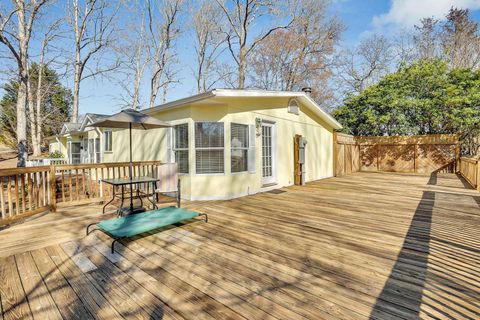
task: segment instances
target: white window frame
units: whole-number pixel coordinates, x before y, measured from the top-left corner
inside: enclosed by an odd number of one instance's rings
[[[113,151],[113,131],[110,129],[105,129],[103,133],[103,149],[105,153],[112,153]],[[107,137],[107,133],[109,133],[110,137],[110,150],[107,150],[107,144],[108,140]]]
[[[231,174],[235,175],[236,174],[248,173],[249,171],[249,160],[250,138],[250,129],[248,124],[245,124],[232,122],[231,124],[230,122],[230,168]],[[232,141],[232,126],[234,125],[238,125],[246,127],[247,137],[246,143],[247,143],[246,147],[233,147],[231,143]],[[246,160],[247,165],[244,171],[238,171],[234,172],[231,165],[232,157],[233,152],[237,150],[242,150],[247,151],[246,154],[247,157]]]
[[[276,143],[277,139],[276,124],[274,121],[264,120],[262,122],[262,126],[269,126],[271,129],[271,157],[272,165],[271,163],[272,176],[263,177],[262,173],[262,179],[261,181],[262,185],[270,185],[277,184],[277,171],[276,173],[277,167],[277,148]],[[261,148],[263,153],[263,135],[262,138],[262,143]],[[263,160],[262,158],[261,167],[263,173],[263,161]]]
[[[227,136],[225,133],[225,122],[217,121],[195,121],[193,124],[193,140],[194,146],[193,144],[194,152],[195,174],[198,175],[225,175],[226,169],[226,162],[227,160],[225,156],[225,148]],[[197,147],[196,144],[196,124],[198,123],[215,123],[222,124],[223,126],[223,147]],[[197,159],[197,151],[201,151],[204,150],[222,150],[223,152],[223,172],[207,173],[199,173],[198,174],[196,165]]]
[[[173,158],[176,163],[176,152],[179,151],[187,151],[187,160],[188,164],[187,168],[188,172],[177,172],[181,175],[189,175],[191,171],[190,160],[190,154],[189,150],[190,144],[190,135],[189,124],[190,123],[186,122],[184,123],[180,123],[173,126],[172,131],[173,132],[172,137],[172,146]],[[176,130],[175,130],[177,126],[181,126],[184,125],[187,127],[187,147],[185,148],[176,148]]]
[[[95,163],[95,138],[88,138],[87,156],[88,162],[89,163]]]
[[[82,142],[80,141],[68,141],[67,144],[68,152],[68,156],[70,164],[73,164],[73,154],[79,155],[79,162],[74,164],[82,164],[82,155],[81,151]],[[72,144],[75,144],[73,143],[80,144],[80,152],[78,153],[72,153]]]
[[[94,143],[93,141],[94,147],[94,163],[101,163],[102,159],[101,158],[101,141],[100,137],[96,137],[95,139],[94,137]],[[97,146],[97,140],[98,142],[98,149]]]

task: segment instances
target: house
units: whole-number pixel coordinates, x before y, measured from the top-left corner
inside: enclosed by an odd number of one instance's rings
[[[99,163],[103,161],[103,154],[108,151],[111,144],[111,130],[106,130],[99,128],[88,127],[88,125],[99,120],[108,115],[87,113],[81,122],[77,123],[68,122],[64,124],[59,135],[48,137],[49,145],[49,152],[52,153],[57,151],[63,154],[65,159],[71,164],[90,163]],[[105,141],[106,144],[102,149],[101,140]],[[107,137],[103,138],[104,134]]]
[[[295,168],[299,161],[303,161],[303,181],[311,181],[333,176],[333,130],[341,129],[341,125],[319,106],[310,96],[308,92],[288,92],[276,91],[217,89],[160,105],[142,112],[171,123],[173,127],[169,129],[133,130],[133,161],[158,160],[168,162],[177,161],[181,176],[183,197],[192,200],[230,199],[294,184]],[[99,129],[91,129],[88,138],[100,138],[100,158],[102,162],[119,162],[128,161],[128,130],[105,130],[98,136],[92,134]],[[304,156],[295,157],[295,136],[305,143]],[[85,138],[84,125],[78,130]],[[71,143],[82,140],[71,137]]]

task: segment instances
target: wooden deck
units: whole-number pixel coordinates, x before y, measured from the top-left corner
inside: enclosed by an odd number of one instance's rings
[[[319,181],[300,187],[285,188],[281,193],[263,193],[230,201],[189,203],[189,207],[209,214],[209,224],[197,220],[119,243],[115,255],[109,253],[110,239],[99,231],[84,238],[84,225],[100,218],[98,206],[84,206],[67,209],[0,231],[0,319],[55,318],[74,319],[78,318],[193,319],[380,319],[454,318],[479,319],[480,310],[480,194],[466,186],[457,176],[450,174],[424,176],[405,174],[357,173],[350,176]]]

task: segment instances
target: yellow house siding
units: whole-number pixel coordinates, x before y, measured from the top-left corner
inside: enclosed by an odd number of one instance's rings
[[[296,133],[304,136],[308,141],[306,149],[306,181],[311,181],[333,176],[333,130],[307,108],[300,105],[300,114],[296,115],[287,112],[288,99],[284,98],[227,98],[213,105],[203,104],[183,107],[181,114],[177,110],[167,110],[152,115],[164,120],[174,120],[171,124],[189,123],[189,152],[190,174],[182,176],[182,194],[189,199],[226,199],[256,193],[267,189],[262,187],[262,145],[261,135],[257,134],[255,138],[255,172],[231,173],[230,154],[230,127],[231,123],[254,125],[256,118],[275,123],[276,135],[274,143],[276,151],[276,176],[277,184],[271,188],[276,188],[293,184],[294,169],[293,156],[293,139]],[[196,174],[195,161],[195,147],[194,122],[211,121],[224,122],[225,138],[225,172],[217,174]],[[173,111],[177,114],[172,116]]]
[[[308,108],[300,104],[300,115],[288,113],[287,107],[289,99],[285,97],[276,98],[268,97],[243,97],[237,98],[227,97],[211,100],[198,102],[192,105],[185,105],[181,107],[157,111],[151,115],[174,125],[188,123],[189,132],[189,174],[181,174],[182,192],[183,198],[195,200],[226,199],[260,192],[293,184],[294,178],[294,135],[299,134],[306,138],[306,182],[333,176],[333,129]],[[266,187],[262,185],[262,145],[261,128],[255,129],[255,170],[251,172],[231,173],[231,131],[231,123],[236,123],[255,126],[257,119],[274,123],[276,133],[274,143],[276,166],[276,185]],[[196,174],[195,161],[195,122],[223,122],[225,139],[224,148],[224,173],[212,174]],[[152,130],[133,130],[132,135],[133,161],[150,160],[171,161],[172,145],[171,129],[154,129]],[[102,153],[102,162],[121,162],[129,160],[129,132],[125,129],[112,129],[112,151]],[[105,129],[88,131],[88,137],[94,137]],[[102,151],[104,147],[104,137],[100,135]]]

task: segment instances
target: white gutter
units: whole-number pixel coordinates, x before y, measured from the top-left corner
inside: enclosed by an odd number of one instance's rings
[[[338,122],[329,114],[318,105],[310,96],[303,92],[289,91],[276,91],[254,90],[217,89],[215,89],[204,93],[177,100],[148,109],[143,110],[147,115],[158,111],[162,111],[182,106],[210,98],[217,97],[273,97],[296,98],[300,98],[304,104],[305,104],[314,112],[318,114],[321,118],[335,129],[342,129],[342,125]]]
[[[176,100],[171,102],[156,106],[152,108],[141,110],[143,113],[150,114],[160,110],[165,110],[192,103],[210,98],[215,96],[214,89],[213,91],[209,91],[204,93]]]

